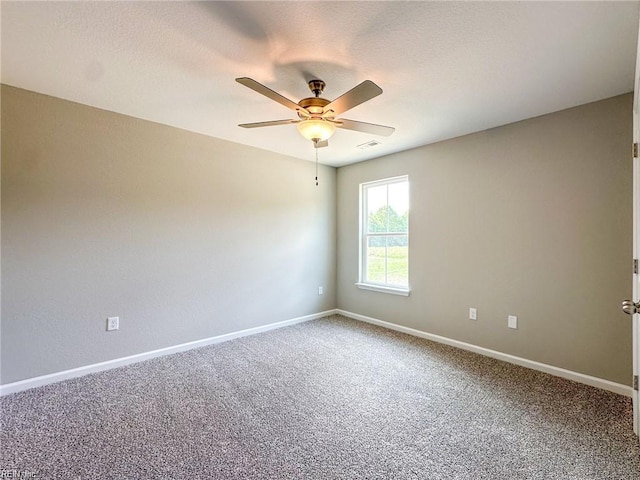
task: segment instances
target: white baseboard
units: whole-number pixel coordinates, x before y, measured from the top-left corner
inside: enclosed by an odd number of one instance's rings
[[[334,314],[337,310],[326,311],[270,324],[195,341],[120,358],[32,378],[6,384],[0,386],[0,396],[2,396],[53,383],[131,364],[136,363],[158,357],[172,354],[227,341],[312,320]]]
[[[336,314],[429,340],[459,348],[510,363],[540,371],[626,396],[631,397],[633,391],[631,387],[617,383],[504,353],[467,343],[395,324],[370,317],[339,309],[334,309],[305,316],[195,341],[151,351],[85,366],[2,385],[0,385],[0,396],[6,395],[49,384],[147,360],[235,339]]]
[[[607,380],[575,372],[561,368],[493,350],[414,329],[343,310],[337,308],[336,313],[346,317],[361,321],[429,340],[455,347],[514,364],[553,375],[626,396],[631,397],[633,392],[632,387]]]

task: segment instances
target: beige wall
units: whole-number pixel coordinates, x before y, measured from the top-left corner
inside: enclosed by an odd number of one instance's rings
[[[631,323],[619,310],[619,301],[630,296],[631,220],[631,94],[338,169],[322,167],[320,188],[314,187],[314,165],[287,157],[9,87],[2,86],[2,384],[291,318],[335,307],[624,384],[631,383]],[[411,296],[407,298],[356,289],[358,254],[358,183],[409,173],[411,185]],[[105,333],[105,318],[120,315],[121,331]],[[519,316],[519,330],[506,328],[508,314]],[[469,306],[478,308],[478,322],[467,320]],[[325,296],[316,295],[319,285],[325,286]]]
[[[631,384],[631,322],[620,310],[620,301],[631,296],[632,220],[631,93],[587,105],[338,169],[338,265],[337,302],[341,309],[624,384]],[[410,276],[411,296],[407,298],[357,289],[358,261],[358,195],[359,183],[408,173],[411,191],[410,234]],[[519,329],[507,329],[507,315],[518,315]],[[468,307],[478,308],[478,321],[468,321]]]
[[[322,167],[319,188],[314,185],[314,164],[252,148],[6,86],[2,89],[2,384],[284,320],[335,308],[335,168]],[[120,331],[106,333],[105,321],[108,316],[120,316]],[[317,294],[320,285],[326,289],[323,297]]]

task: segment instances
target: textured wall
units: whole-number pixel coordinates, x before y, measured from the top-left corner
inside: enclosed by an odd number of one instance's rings
[[[335,169],[322,167],[320,187],[314,185],[314,164],[10,87],[2,86],[2,384],[335,308]],[[121,328],[116,332],[105,332],[106,317],[120,316]],[[325,296],[317,295],[319,285],[325,286]]]
[[[630,385],[632,354],[630,318],[620,312],[620,301],[631,296],[632,220],[632,161],[629,154],[632,140],[632,94],[617,97],[382,158],[338,169],[338,308],[616,382]],[[411,296],[407,298],[360,290],[355,285],[358,273],[358,183],[404,174],[410,175],[410,276]],[[507,315],[518,315],[519,329],[507,329]],[[478,308],[478,321],[468,321],[468,307]]]

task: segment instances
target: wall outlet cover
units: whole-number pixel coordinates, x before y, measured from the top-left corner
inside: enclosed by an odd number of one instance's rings
[[[475,308],[469,308],[469,319],[472,320],[477,320],[477,309]]]
[[[107,320],[107,331],[111,331],[120,329],[119,328],[119,317],[109,317]]]
[[[508,327],[513,329],[517,329],[517,316],[508,315]]]

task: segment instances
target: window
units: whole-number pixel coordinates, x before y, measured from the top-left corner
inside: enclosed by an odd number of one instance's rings
[[[361,184],[360,209],[361,220],[360,241],[360,275],[358,287],[366,289],[404,295],[409,295],[408,270],[409,266],[408,233],[409,207],[409,184],[407,176],[403,176]]]

